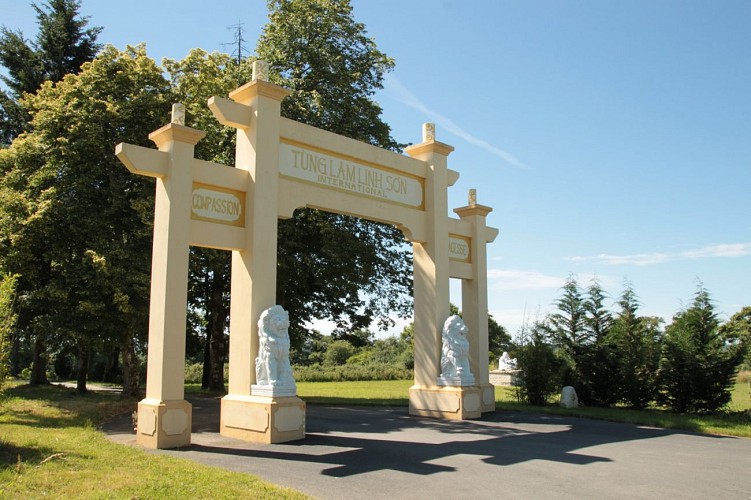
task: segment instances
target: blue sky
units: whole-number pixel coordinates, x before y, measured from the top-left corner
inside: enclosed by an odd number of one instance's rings
[[[355,16],[382,50],[397,61],[377,99],[398,142],[419,142],[422,122],[436,122],[437,139],[456,147],[448,165],[462,175],[449,194],[450,208],[466,205],[467,189],[478,188],[478,201],[494,208],[487,221],[501,232],[489,249],[489,310],[513,334],[526,318],[532,320],[549,312],[567,275],[574,274],[585,287],[595,275],[614,299],[628,278],[642,302],[641,313],[669,318],[690,301],[700,279],[711,293],[723,320],[751,302],[751,57],[751,1],[636,0],[624,2],[545,0],[505,1],[353,0]],[[112,2],[83,0],[82,13],[104,29],[98,41],[119,47],[145,42],[152,58],[183,58],[192,47],[232,52],[232,24],[244,23],[246,45],[251,54],[266,17],[265,1],[179,0]],[[0,0],[1,23],[32,38],[36,32],[34,13],[27,2]],[[452,301],[460,303],[459,286],[452,286]]]

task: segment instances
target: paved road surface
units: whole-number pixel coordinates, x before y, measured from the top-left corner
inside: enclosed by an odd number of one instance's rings
[[[309,405],[307,409],[307,435],[304,441],[275,445],[255,445],[218,435],[219,400],[193,397],[193,426],[192,445],[186,449],[153,451],[235,471],[254,474],[276,484],[292,487],[320,499],[405,499],[516,498],[553,499],[610,498],[751,499],[751,439],[718,437],[583,419],[518,412],[496,412],[475,421],[453,422],[407,416],[407,408],[374,408]],[[136,446],[129,415],[121,415],[103,427],[112,440]]]

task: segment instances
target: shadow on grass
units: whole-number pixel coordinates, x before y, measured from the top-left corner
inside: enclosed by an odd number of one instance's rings
[[[21,385],[4,390],[0,398],[0,422],[33,427],[58,428],[75,426],[82,427],[97,425],[111,416],[136,407],[136,400],[123,398],[117,393],[91,391],[86,394],[79,394],[74,389],[54,384],[37,386]]]
[[[20,472],[23,466],[32,464],[37,465],[46,458],[54,455],[55,451],[51,448],[44,446],[18,446],[3,439],[0,439],[0,470],[7,470],[11,469]]]

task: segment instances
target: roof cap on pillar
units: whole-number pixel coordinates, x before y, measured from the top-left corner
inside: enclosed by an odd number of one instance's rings
[[[422,127],[422,143],[405,148],[405,152],[411,156],[414,157],[424,153],[436,153],[442,155],[447,156],[454,151],[454,147],[441,142],[435,141],[435,123],[424,123]]]
[[[473,188],[468,191],[468,205],[464,207],[460,207],[453,210],[461,217],[464,217],[476,215],[487,216],[493,209],[487,206],[481,205],[477,203],[477,190]]]
[[[268,82],[269,72],[269,64],[261,60],[257,60],[252,63],[252,79],[251,81],[229,93],[229,97],[236,102],[243,104],[249,104],[255,97],[262,96],[281,101],[292,92],[288,89]]]
[[[172,107],[171,118],[171,122],[164,126],[149,134],[149,139],[153,141],[159,149],[164,144],[175,141],[194,145],[206,136],[206,132],[185,126],[186,113],[185,106],[181,103],[174,103]]]

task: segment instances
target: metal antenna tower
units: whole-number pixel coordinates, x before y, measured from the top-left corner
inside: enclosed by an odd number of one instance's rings
[[[243,58],[247,56],[249,53],[244,43],[245,40],[243,36],[244,28],[244,23],[238,21],[237,24],[227,27],[228,30],[232,30],[234,34],[234,41],[230,43],[222,43],[221,45],[225,47],[229,46],[233,47],[232,57],[235,58],[238,64],[242,62]]]

